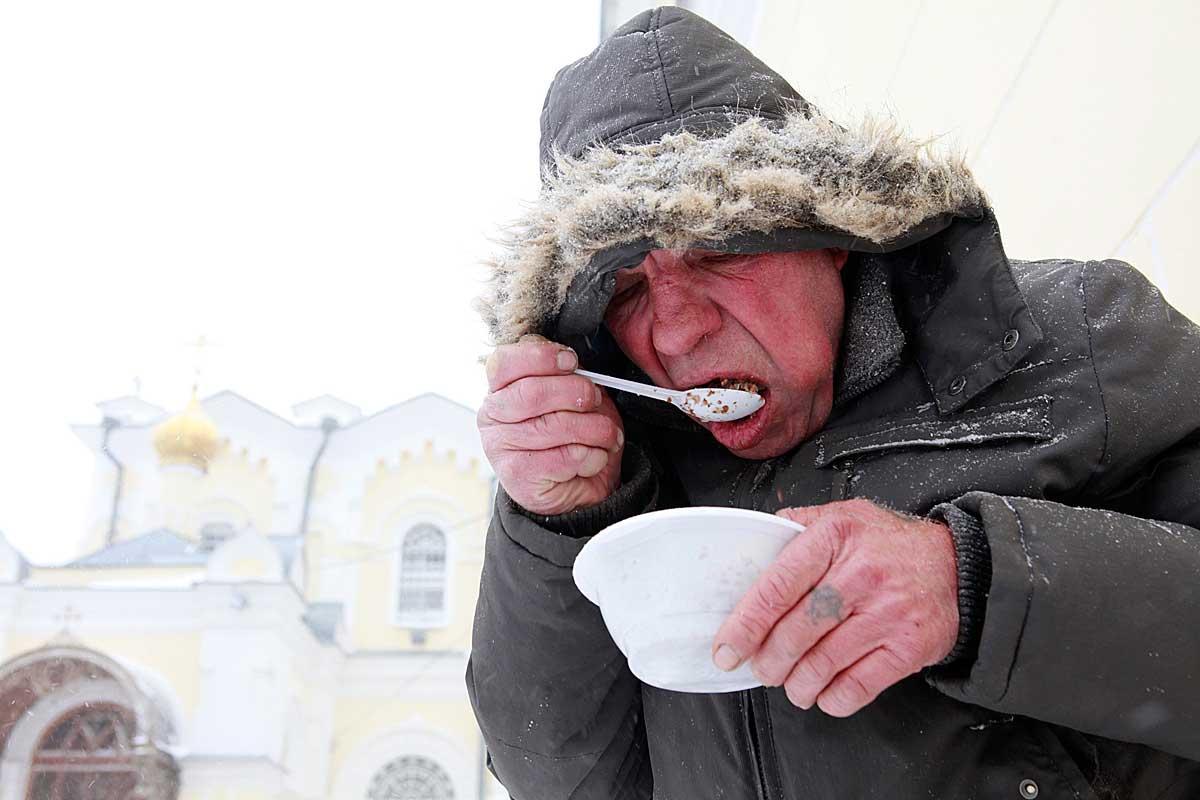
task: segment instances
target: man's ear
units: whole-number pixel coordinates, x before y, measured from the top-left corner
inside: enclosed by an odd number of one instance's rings
[[[836,270],[841,271],[848,259],[849,251],[839,248],[828,248],[831,257]]]

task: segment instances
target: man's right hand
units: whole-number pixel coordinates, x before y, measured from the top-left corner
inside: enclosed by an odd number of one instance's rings
[[[619,485],[624,439],[623,425],[616,407],[599,386],[573,372],[579,364],[576,354],[569,348],[535,335],[526,335],[515,344],[499,346],[487,359],[486,368],[489,391],[476,418],[484,449],[502,487],[511,498],[532,514],[556,515],[595,505],[607,498]]]

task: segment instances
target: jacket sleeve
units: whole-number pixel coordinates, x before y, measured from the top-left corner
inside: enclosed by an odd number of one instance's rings
[[[611,521],[655,508],[658,492],[648,462],[632,444],[626,447],[622,487],[598,508],[563,518],[533,517],[500,491],[488,535],[466,684],[487,749],[490,769],[516,800],[546,798],[649,800],[653,791],[641,708],[640,685],[608,633],[599,610],[578,591],[572,578],[573,561],[590,536],[580,535],[585,525],[593,525],[593,533]]]
[[[952,505],[980,522],[991,556],[990,586],[974,660],[931,672],[928,679],[947,695],[1001,712],[1028,716],[1105,737],[1141,744],[1200,761],[1200,385],[1200,331],[1164,301],[1157,289],[1127,267],[1112,262],[1085,272],[1084,298],[1106,440],[1091,479],[1072,505],[976,492],[957,499]]]

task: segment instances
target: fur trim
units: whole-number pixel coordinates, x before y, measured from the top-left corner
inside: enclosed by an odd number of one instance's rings
[[[832,230],[877,243],[891,241],[930,217],[979,209],[987,203],[961,157],[935,156],[928,144],[906,137],[891,122],[867,119],[853,129],[842,128],[823,116],[792,113],[775,129],[754,117],[717,138],[701,138],[683,131],[652,143],[595,147],[576,160],[556,156],[556,173],[545,177],[537,204],[510,228],[504,251],[489,263],[492,271],[488,293],[477,303],[496,344],[512,342],[525,333],[545,331],[561,309],[571,282],[598,252],[647,237],[664,248],[685,248],[701,242],[716,243],[736,234],[794,228]]]

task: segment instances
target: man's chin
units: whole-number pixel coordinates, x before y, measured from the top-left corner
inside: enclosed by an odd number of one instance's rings
[[[749,460],[762,460],[783,455],[791,451],[823,425],[827,412],[817,420],[809,419],[807,425],[795,426],[797,415],[795,411],[780,413],[782,407],[771,394],[766,394],[764,406],[750,416],[738,421],[723,423],[707,423],[705,426],[716,440],[735,456]]]
[[[758,461],[776,457],[788,452],[796,445],[792,444],[770,442],[763,442],[749,448],[738,449],[725,445],[727,450],[732,454],[741,459]]]
[[[763,407],[748,417],[733,422],[709,423],[705,426],[719,443],[736,456],[746,459],[761,459],[770,458],[786,452],[795,444],[784,440],[772,424],[771,403],[769,397]]]

